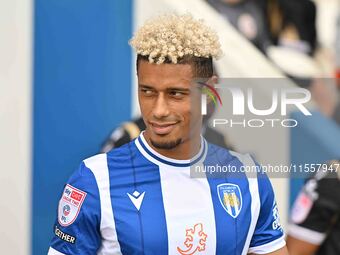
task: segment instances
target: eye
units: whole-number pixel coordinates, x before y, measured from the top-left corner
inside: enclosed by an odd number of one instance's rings
[[[142,88],[140,89],[142,93],[146,96],[151,96],[155,94],[154,90],[146,88]]]
[[[171,91],[170,90],[169,95],[176,98],[180,98],[184,96],[186,94],[180,91]]]

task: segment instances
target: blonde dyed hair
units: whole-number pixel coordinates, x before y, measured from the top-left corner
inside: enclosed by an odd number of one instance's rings
[[[174,64],[181,63],[183,59],[190,59],[191,56],[194,59],[199,59],[203,58],[208,59],[217,58],[222,55],[221,46],[216,32],[204,24],[203,20],[196,20],[189,14],[182,15],[170,14],[166,14],[147,21],[136,33],[129,43],[136,51],[138,55],[152,63],[160,64],[165,63],[172,63]]]

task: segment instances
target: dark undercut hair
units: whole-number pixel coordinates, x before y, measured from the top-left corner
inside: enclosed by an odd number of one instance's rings
[[[208,78],[212,77],[214,73],[212,57],[207,58],[203,57],[199,57],[188,55],[178,59],[177,64],[189,64],[193,67],[194,78]],[[143,60],[144,61],[149,61],[148,56],[143,56],[139,54],[137,56],[136,66],[137,72],[138,75],[138,71],[139,61]],[[170,59],[166,58],[164,62],[161,64],[172,64],[172,62]]]

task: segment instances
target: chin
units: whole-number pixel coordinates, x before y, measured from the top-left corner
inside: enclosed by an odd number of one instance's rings
[[[182,143],[182,139],[181,138],[173,139],[155,139],[155,140],[151,138],[150,141],[153,146],[158,149],[161,149],[170,150],[174,149]]]

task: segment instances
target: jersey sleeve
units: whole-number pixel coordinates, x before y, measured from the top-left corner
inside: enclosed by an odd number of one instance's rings
[[[96,254],[101,244],[100,227],[100,200],[98,188],[95,178],[91,170],[86,167],[84,163],[82,163],[79,168],[71,177],[65,186],[58,205],[57,218],[55,222],[53,231],[54,235],[52,239],[48,255],[55,255],[66,254],[70,255],[79,254]]]
[[[338,206],[340,202],[340,198],[338,196],[340,189],[339,181],[336,175],[335,177],[329,175],[322,178],[313,178],[307,181],[296,199],[292,208],[289,229],[289,235],[300,240],[316,245],[320,245],[325,239],[327,233],[332,226],[332,223],[338,214]]]
[[[283,229],[281,225],[280,220],[277,204],[276,203],[273,189],[269,179],[266,174],[262,173],[258,173],[258,186],[260,202],[260,207],[259,214],[255,229],[250,244],[249,253],[260,254],[266,254],[277,250],[285,246],[284,234]]]

